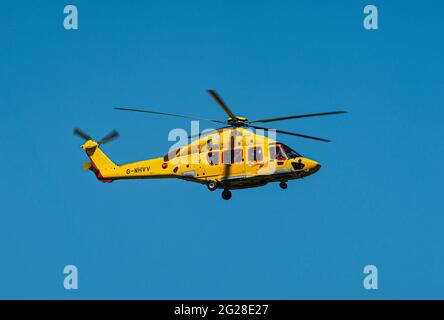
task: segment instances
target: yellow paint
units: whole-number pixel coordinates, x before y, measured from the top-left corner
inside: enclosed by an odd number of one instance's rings
[[[230,128],[218,131],[212,135],[203,137],[182,148],[172,151],[167,156],[118,165],[111,161],[103,152],[96,141],[89,140],[82,146],[90,160],[90,165],[84,165],[84,169],[89,169],[96,173],[97,177],[104,182],[110,182],[115,180],[128,179],[176,178],[204,184],[214,180],[221,189],[237,189],[261,186],[269,182],[284,181],[306,177],[318,171],[320,167],[319,163],[304,157],[298,157],[291,159],[272,159],[270,152],[270,147],[274,148],[278,143],[274,140],[253,133],[243,128]],[[229,158],[234,152],[237,162],[232,164],[224,164],[222,160]],[[256,152],[257,160],[248,156],[252,148],[262,149]],[[294,167],[293,163],[299,163],[302,168]],[[214,160],[212,165],[210,160]]]

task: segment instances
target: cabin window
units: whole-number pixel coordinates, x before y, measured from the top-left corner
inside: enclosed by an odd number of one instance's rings
[[[263,152],[262,147],[253,147],[248,149],[248,161],[251,162],[262,162],[263,160]]]
[[[218,165],[219,163],[219,152],[208,152],[207,157],[208,163],[211,165]]]
[[[223,162],[224,164],[228,164],[239,163],[243,161],[243,156],[242,149],[236,149],[232,150],[227,150],[223,152]]]

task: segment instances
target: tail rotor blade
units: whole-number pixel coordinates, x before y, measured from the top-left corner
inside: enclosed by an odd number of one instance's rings
[[[73,132],[76,135],[84,139],[85,140],[92,140],[92,138],[87,134],[80,129],[79,128],[75,128]]]
[[[118,132],[115,130],[113,130],[113,131],[101,139],[98,143],[100,144],[104,144],[109,142],[119,137],[120,136]]]

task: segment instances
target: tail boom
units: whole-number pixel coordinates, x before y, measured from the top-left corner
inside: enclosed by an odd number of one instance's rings
[[[98,143],[92,140],[88,140],[85,144],[81,146],[86,153],[90,161],[90,165],[84,163],[83,168],[94,172],[98,180],[105,182],[111,182],[115,180],[126,179],[143,179],[166,178],[174,178],[179,176],[177,173],[177,168],[168,165],[164,158],[157,158],[130,163],[122,165],[118,165],[111,161],[108,157],[100,148]]]

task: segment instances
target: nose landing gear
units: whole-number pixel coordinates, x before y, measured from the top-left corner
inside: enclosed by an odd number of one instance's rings
[[[226,189],[222,192],[222,198],[225,200],[230,200],[232,196],[232,194],[230,190]]]
[[[214,181],[209,181],[207,184],[207,188],[211,191],[215,191],[218,187],[216,182]]]
[[[281,189],[285,189],[283,190],[287,189],[288,186],[286,182],[285,181],[281,181],[279,185]]]

